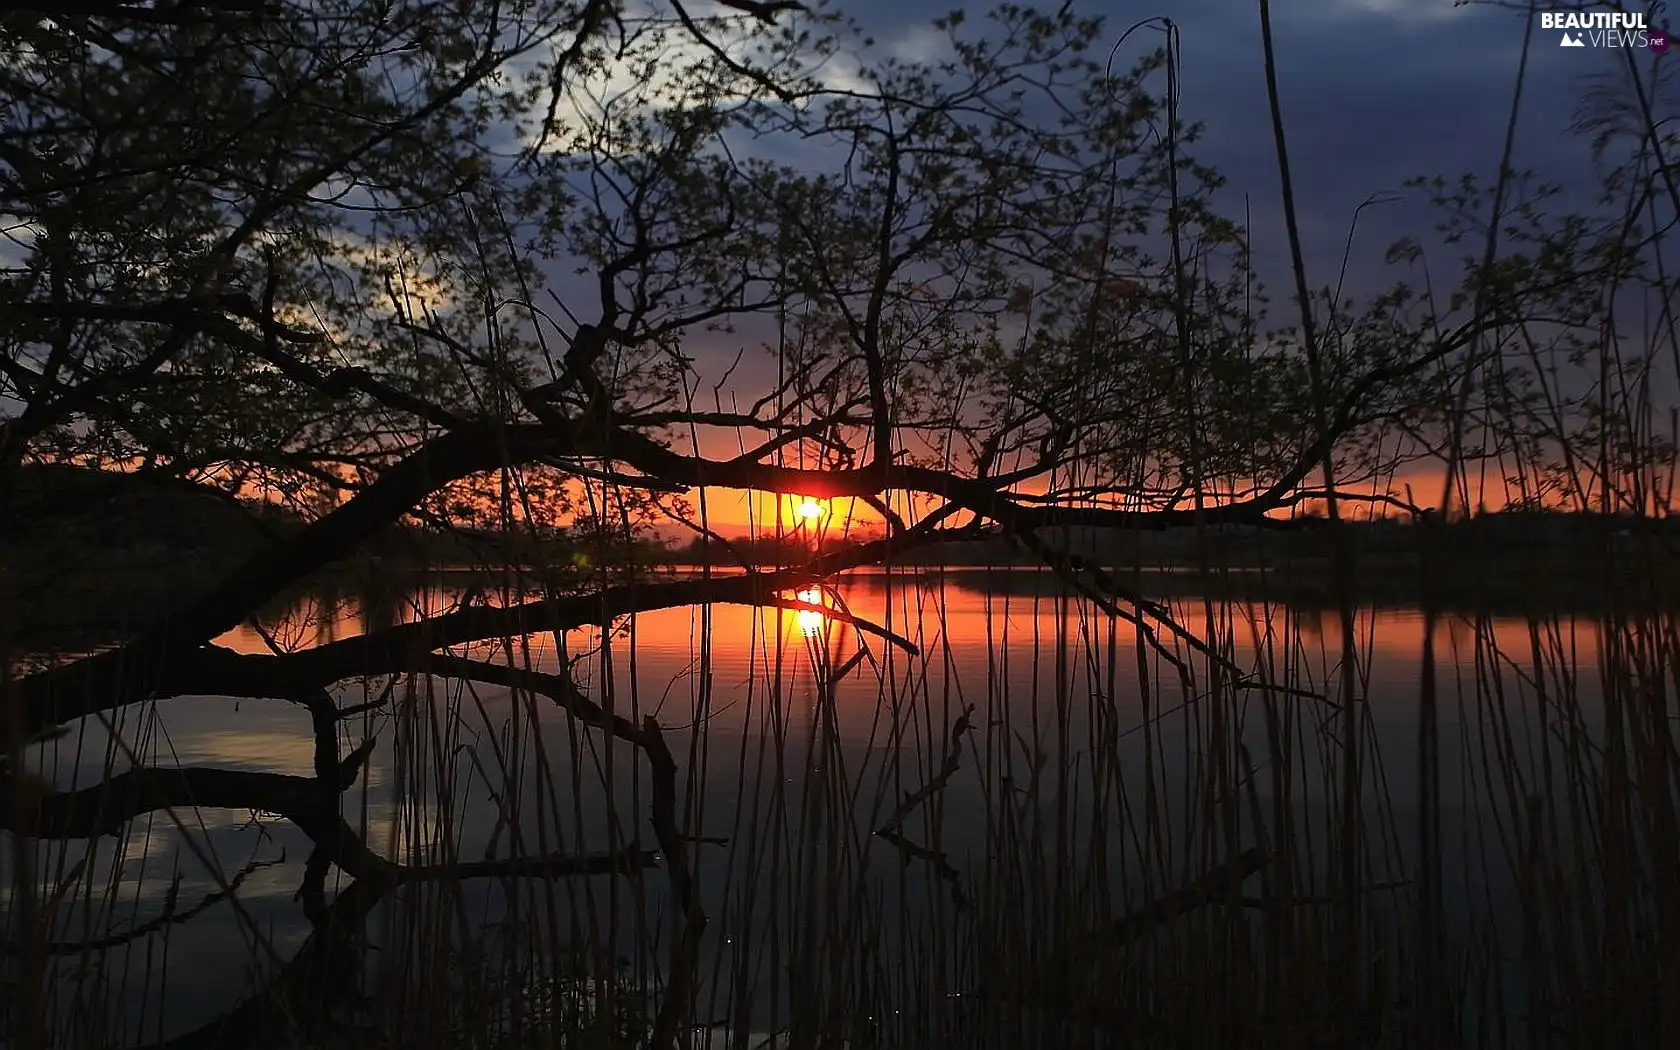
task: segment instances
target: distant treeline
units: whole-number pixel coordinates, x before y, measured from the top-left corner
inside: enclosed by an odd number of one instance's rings
[[[305,526],[301,516],[276,507],[234,500],[187,482],[39,466],[21,471],[0,531],[0,595],[16,613],[16,628],[25,647],[126,633],[190,601],[280,536]],[[1611,579],[1618,591],[1680,590],[1680,520],[1585,513],[1508,510],[1451,521],[1346,523],[1342,535],[1359,558],[1359,590],[1374,600],[1415,601],[1426,565],[1443,588],[1474,587],[1479,594],[1514,588],[1513,598],[1587,587]],[[686,566],[793,565],[879,533],[739,537],[674,541],[645,534],[628,539],[615,528],[554,528],[540,534],[451,530],[411,523],[389,527],[352,558],[324,571],[353,592],[405,584],[412,569],[523,566],[549,586],[583,588]],[[1154,593],[1211,587],[1225,568],[1280,569],[1264,586],[1268,594],[1281,586],[1295,600],[1327,599],[1332,530],[1310,520],[1297,528],[1211,527],[1200,537],[1193,528],[1159,531],[1080,529],[1046,531],[1045,541],[1140,582]],[[1041,561],[1005,535],[991,535],[964,542],[943,542],[899,553],[893,561],[900,565],[970,569],[1036,566]]]
[[[1636,545],[1673,552],[1680,543],[1680,519],[1539,510],[1487,512],[1455,520],[1412,521],[1398,518],[1345,522],[1339,527],[1350,550],[1363,555],[1414,555],[1566,558]],[[1156,531],[1095,528],[1046,530],[1040,536],[1054,546],[1104,566],[1195,566],[1205,557],[1213,565],[1260,566],[1329,556],[1335,542],[1327,520],[1320,517],[1298,520],[1293,527],[1209,526],[1202,534],[1190,527]],[[676,564],[698,565],[753,564],[797,564],[813,555],[873,536],[827,536],[818,541],[797,535],[729,538],[727,545],[703,538],[664,545],[664,556]],[[937,543],[902,552],[893,559],[899,565],[986,567],[1039,565],[1041,560],[1008,536],[998,534],[967,541]]]

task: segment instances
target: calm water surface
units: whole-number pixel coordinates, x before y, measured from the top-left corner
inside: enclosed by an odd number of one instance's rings
[[[798,888],[787,874],[823,865],[806,843],[809,770],[818,765],[848,785],[828,813],[857,828],[860,853],[903,898],[892,929],[943,905],[936,877],[907,878],[896,851],[866,833],[942,764],[952,725],[968,705],[975,709],[959,772],[938,800],[906,821],[905,834],[945,851],[961,873],[984,865],[1004,783],[1052,822],[1065,812],[1073,854],[1107,851],[1118,870],[1137,863],[1141,800],[1151,796],[1169,836],[1189,826],[1198,797],[1188,782],[1214,714],[1231,719],[1258,765],[1266,762],[1262,693],[1250,691],[1241,707],[1207,711],[1205,662],[1188,692],[1169,663],[1139,647],[1135,630],[1082,602],[1020,592],[1044,588],[860,574],[808,599],[843,607],[910,640],[917,655],[816,613],[728,605],[642,614],[605,643],[592,631],[528,638],[517,658],[555,672],[563,645],[585,689],[623,715],[659,717],[686,776],[691,833],[729,841],[700,847],[697,862],[710,923],[705,959],[719,997],[745,980],[756,1026],[772,1025],[783,1004],[771,988],[773,926],[797,918]],[[632,752],[578,726],[545,700],[439,681],[397,694],[347,727],[346,746],[373,735],[378,742],[359,789],[346,798],[349,815],[384,856],[411,861],[507,856],[512,850],[603,850],[632,840],[650,846],[645,773],[638,778]],[[145,1041],[208,1022],[246,993],[306,936],[296,892],[310,844],[286,822],[209,810],[178,815],[224,878],[258,864],[240,883],[238,912],[225,904],[121,948],[68,960],[66,974],[100,975],[104,996],[74,1008]],[[1537,727],[1532,665],[1535,644],[1566,654],[1579,678],[1570,685],[1589,722],[1596,717],[1595,627],[1563,619],[1537,634],[1520,620],[1483,623],[1480,659],[1472,625],[1457,617],[1436,625],[1445,863],[1460,908],[1484,896],[1499,877],[1479,874],[1494,834],[1477,805],[1487,729],[1511,730],[1520,752]],[[1374,747],[1371,821],[1403,865],[1416,833],[1417,745],[1424,621],[1417,610],[1362,610],[1359,663]],[[304,712],[282,702],[190,697],[119,712],[110,726],[147,762],[312,774],[312,742]],[[183,908],[217,887],[169,817],[159,812],[133,822],[128,840],[97,843],[93,873],[61,902],[58,940],[90,939],[157,916],[176,877]],[[1264,667],[1299,689],[1322,692],[1336,680],[1338,628],[1333,614],[1195,600],[1174,602],[1182,621],[1199,634],[1225,637],[1244,671]],[[263,632],[244,627],[220,641],[243,652],[306,646],[452,606],[460,592],[441,588],[369,612],[353,601],[305,601]],[[671,933],[671,911],[658,873],[648,880],[646,924],[619,879],[579,880],[559,888],[581,928],[630,955]],[[61,788],[85,785],[129,764],[104,727],[91,723],[42,750],[40,773]],[[817,741],[820,647],[833,667],[857,653],[860,636],[868,654],[838,688],[827,750]],[[499,888],[475,884],[468,893],[468,924],[493,929],[509,912]],[[1293,696],[1278,708],[1310,734],[1336,723],[1333,705]],[[62,875],[85,853],[82,845],[43,844],[40,863]],[[1474,681],[1499,672],[1507,690],[1497,711],[1477,702]],[[1320,803],[1310,759],[1297,774],[1303,810]],[[781,866],[779,883],[744,862],[743,842]],[[383,682],[340,689],[345,705],[376,699]],[[473,655],[504,661],[509,654],[482,646]]]

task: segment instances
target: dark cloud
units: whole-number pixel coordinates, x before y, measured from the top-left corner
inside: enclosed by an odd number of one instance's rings
[[[1308,260],[1317,285],[1334,282],[1355,210],[1371,195],[1396,190],[1412,175],[1494,174],[1509,115],[1525,30],[1523,14],[1481,5],[1455,7],[1452,0],[1321,0],[1274,4],[1273,25],[1293,178]],[[1257,4],[1249,0],[1114,4],[1083,0],[1074,8],[1106,16],[1115,41],[1132,22],[1157,14],[1174,18],[1182,41],[1184,113],[1207,126],[1197,153],[1229,180],[1221,202],[1227,213],[1240,217],[1247,203],[1260,263],[1277,284],[1283,255],[1279,182],[1267,102]],[[1514,163],[1571,186],[1571,202],[1586,203],[1594,183],[1584,140],[1567,132],[1588,75],[1614,68],[1621,55],[1604,50],[1558,48],[1557,32],[1533,32]],[[1428,228],[1428,212],[1407,202],[1364,212],[1350,270],[1350,290],[1377,281],[1384,247],[1402,234]],[[950,8],[950,3],[868,0],[845,5],[886,47]],[[1142,31],[1129,39],[1117,61],[1138,58],[1162,38]]]
[[[1311,282],[1318,287],[1337,285],[1353,217],[1362,202],[1420,175],[1495,174],[1512,102],[1525,32],[1524,14],[1482,5],[1455,7],[1452,0],[1282,0],[1274,5],[1274,32],[1297,203]],[[1076,0],[1076,9],[1107,17],[1109,39],[1118,40],[1128,25],[1154,14],[1173,17],[1181,34],[1184,113],[1207,127],[1196,154],[1226,176],[1219,206],[1233,218],[1248,214],[1259,274],[1276,299],[1287,295],[1289,280],[1277,167],[1266,95],[1257,4],[1250,0],[1207,0],[1119,4]],[[1625,56],[1605,49],[1559,49],[1559,33],[1533,30],[1513,163],[1569,187],[1564,205],[1589,206],[1597,189],[1586,140],[1569,130],[1589,75],[1614,71]],[[1402,277],[1383,263],[1385,248],[1402,235],[1428,236],[1434,217],[1419,193],[1363,212],[1350,253],[1343,294],[1357,298]],[[876,39],[878,51],[922,58],[937,39],[928,24],[956,4],[939,0],[836,0]],[[766,326],[747,319],[736,334],[694,333],[689,351],[728,363],[741,345],[754,346],[769,334]],[[797,166],[820,167],[824,156],[807,144],[759,143],[756,151]],[[1127,41],[1116,63],[1134,61],[1162,40],[1159,33],[1139,32]],[[983,5],[970,5],[970,31],[981,32]],[[760,370],[749,365],[735,376],[753,379]],[[1442,264],[1458,262],[1458,248]]]
[[[1488,8],[1459,9],[1456,17],[1421,18],[1413,12],[1447,7],[1446,3],[1359,4],[1342,1],[1338,19],[1310,20],[1304,5],[1285,5],[1289,14],[1274,21],[1280,88],[1288,129],[1291,165],[1310,258],[1320,272],[1339,263],[1354,210],[1373,194],[1399,189],[1413,175],[1494,174],[1509,121],[1524,32],[1521,17]],[[1265,95],[1258,22],[1251,5],[1235,3],[1224,34],[1198,45],[1195,28],[1184,28],[1186,66],[1200,55],[1202,63],[1187,70],[1187,106],[1208,122],[1207,158],[1227,173],[1235,191],[1246,189],[1262,200],[1268,220],[1278,214],[1276,163]],[[1552,34],[1536,33],[1531,43],[1513,162],[1570,184],[1578,201],[1591,186],[1583,142],[1566,132],[1585,73],[1615,59],[1610,53],[1570,51],[1558,56]],[[1385,243],[1428,224],[1427,215],[1411,201],[1366,211],[1354,252],[1355,276],[1369,277]],[[1259,227],[1257,249],[1275,248],[1280,229]]]

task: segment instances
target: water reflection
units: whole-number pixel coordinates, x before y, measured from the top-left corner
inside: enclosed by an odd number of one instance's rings
[[[845,821],[852,805],[875,823],[933,774],[964,705],[976,703],[974,744],[941,796],[940,844],[963,870],[985,862],[989,786],[1064,777],[1070,826],[1090,822],[1101,797],[1144,798],[1159,784],[1163,821],[1188,802],[1174,790],[1199,742],[1191,704],[1180,714],[1179,678],[1144,652],[1136,630],[1087,606],[1017,586],[963,586],[910,575],[860,574],[793,592],[799,602],[845,612],[909,637],[921,655],[878,644],[879,659],[835,680],[828,712],[836,775],[847,779],[829,821]],[[451,854],[473,859],[550,844],[575,853],[645,837],[647,804],[631,754],[621,748],[606,763],[602,744],[553,706],[502,690],[423,680],[345,725],[346,743],[378,742],[346,808],[374,848],[393,859],[430,863]],[[799,846],[802,779],[784,761],[811,737],[814,641],[839,622],[820,610],[718,606],[661,610],[638,617],[636,633],[614,637],[586,627],[559,640],[577,664],[564,663],[549,635],[532,636],[518,658],[552,674],[563,667],[632,722],[651,713],[671,728],[671,747],[683,759],[699,830],[731,843],[774,842],[791,857]],[[115,726],[145,760],[310,775],[312,754],[307,714],[285,704],[192,697],[162,702]],[[1571,652],[1582,704],[1592,708],[1597,636],[1591,621],[1562,618],[1538,627],[1514,618],[1472,623],[1449,616],[1435,625],[1444,754],[1471,748],[1481,719],[1531,717],[1534,690],[1514,682],[1508,708],[1484,712],[1473,688],[1479,650],[1520,662],[1541,647]],[[1192,631],[1228,639],[1235,662],[1313,690],[1334,679],[1340,630],[1310,608],[1197,599],[1169,602]],[[1403,801],[1418,797],[1415,714],[1419,698],[1424,620],[1416,611],[1364,610],[1357,624],[1386,789]],[[515,600],[444,584],[401,594],[315,594],[263,629],[240,628],[218,641],[243,652],[311,645],[483,601]],[[288,863],[253,877],[240,896],[257,920],[284,931],[282,950],[304,929],[292,898],[312,845],[281,821],[258,830],[242,812],[193,813],[187,826],[230,873],[249,857],[286,856]],[[241,950],[241,926],[224,910],[210,912],[161,950],[171,959],[169,1023],[148,1022],[147,1036],[177,1033],[243,990],[243,973],[226,955]],[[755,980],[757,962],[734,960],[734,940],[763,927],[768,906],[732,866],[736,857],[721,846],[699,853],[701,891],[717,924],[707,951]],[[134,903],[118,922],[132,926],[163,911],[173,869],[198,872],[196,856],[149,839],[136,821],[137,844],[119,874]],[[86,784],[101,775],[112,749],[93,731],[44,749],[42,772],[58,787]],[[1451,762],[1438,789],[1447,810],[1466,804],[1473,787]],[[348,683],[340,703],[361,707],[379,699],[379,684]],[[1243,722],[1238,743],[1265,755],[1264,719]],[[637,935],[629,922],[601,936],[629,954]],[[1325,708],[1295,698],[1287,710],[1316,726]],[[1154,731],[1156,767],[1143,762],[1144,724]],[[78,856],[67,850],[43,859],[68,867]],[[593,899],[578,911],[593,917],[610,909]],[[1315,783],[1304,744],[1300,777]],[[131,995],[131,1004],[162,992],[155,985]],[[644,889],[657,910],[658,879]],[[1111,768],[1091,761],[1106,746]],[[569,883],[555,893],[590,892]]]
[[[805,609],[796,611],[795,622],[806,637],[814,637],[820,632],[826,620],[826,616],[822,613],[814,610]],[[820,588],[813,587],[799,590],[796,596],[798,600],[813,605],[825,605],[825,592]]]

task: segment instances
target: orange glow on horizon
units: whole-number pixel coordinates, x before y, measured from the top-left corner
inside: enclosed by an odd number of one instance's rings
[[[728,535],[821,527],[837,536],[851,536],[854,530],[879,531],[887,524],[879,512],[859,497],[710,487],[689,489],[683,494],[695,519]],[[1439,508],[1444,477],[1441,467],[1418,462],[1373,485],[1369,482],[1344,486],[1353,495],[1385,494],[1431,509]],[[1495,472],[1475,471],[1460,476],[1464,489],[1453,501],[1455,511],[1462,513],[1467,498],[1471,513],[1503,511],[1524,496],[1518,488]],[[493,522],[496,503],[485,495],[486,475],[476,475],[444,486],[428,502],[435,511],[447,506],[472,508]],[[939,500],[920,493],[891,490],[880,494],[881,501],[912,523]],[[217,481],[241,499],[279,504],[285,497],[252,478],[236,478],[221,470]],[[572,478],[561,481],[552,493],[570,500],[575,508],[589,508],[603,500],[599,481]],[[1342,502],[1342,516],[1357,521],[1375,517],[1407,517],[1401,508],[1375,500],[1354,498]],[[1299,513],[1322,515],[1327,510],[1322,499],[1309,499],[1269,512],[1270,517],[1286,517]],[[533,496],[535,516],[546,524],[564,526],[571,524],[572,515],[544,505]],[[1646,513],[1677,512],[1664,495],[1648,493]],[[1046,478],[1040,477],[1016,485],[1016,491],[1029,496],[1043,496]],[[1579,510],[1580,495],[1570,499],[1552,497],[1545,502],[1561,510]],[[1586,493],[1594,511],[1600,511],[1591,479],[1583,475],[1577,491]],[[142,463],[100,464],[105,469],[138,470]],[[1314,474],[1302,487],[1318,489],[1322,480]],[[665,532],[678,533],[655,514],[654,520]],[[330,472],[348,476],[348,468],[327,468]],[[350,494],[338,493],[336,502],[341,506]],[[948,523],[957,526],[966,520],[965,514]],[[1213,496],[1212,506],[1227,501]]]

